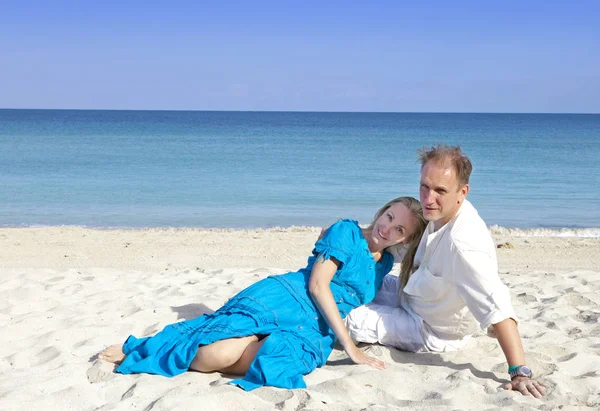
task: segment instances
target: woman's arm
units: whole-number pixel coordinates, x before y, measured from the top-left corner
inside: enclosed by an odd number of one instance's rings
[[[338,268],[340,263],[333,257],[325,261],[317,259],[313,266],[309,283],[309,291],[312,298],[321,313],[325,318],[327,322],[338,338],[342,346],[352,361],[358,364],[367,364],[374,368],[381,369],[385,368],[385,363],[375,358],[368,356],[355,346],[345,326],[333,297],[330,287],[330,283]]]

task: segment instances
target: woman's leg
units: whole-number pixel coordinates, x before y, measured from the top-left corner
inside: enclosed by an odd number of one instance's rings
[[[116,344],[108,347],[101,352],[98,356],[99,359],[112,363],[116,364],[120,364],[126,357],[123,351],[123,344]]]
[[[218,341],[211,344],[199,347],[196,355],[190,365],[189,369],[194,371],[205,372],[222,371],[220,372],[243,375],[246,372],[264,341],[260,341],[256,335],[246,336],[248,337],[232,338]]]
[[[238,361],[232,365],[226,368],[221,369],[217,370],[226,374],[239,375],[245,375],[250,367],[256,356],[256,355],[264,343],[266,339],[258,341],[250,343],[247,347]]]
[[[198,348],[197,352],[190,365],[189,370],[204,372],[209,372],[218,371],[229,374],[239,375],[243,375],[247,372],[257,353],[262,346],[266,338],[259,341],[259,337],[255,335],[245,337],[224,339]],[[99,359],[119,365],[128,357],[124,352],[124,345],[120,344],[115,344],[104,349],[98,356]]]

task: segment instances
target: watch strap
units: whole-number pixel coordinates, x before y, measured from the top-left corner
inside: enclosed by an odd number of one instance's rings
[[[511,378],[511,379],[517,376],[521,376],[531,378],[533,374],[530,368],[525,365],[520,365],[516,366],[510,366],[509,369],[509,374]]]

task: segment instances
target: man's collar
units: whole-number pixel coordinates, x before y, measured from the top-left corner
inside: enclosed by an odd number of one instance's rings
[[[472,207],[470,203],[466,198],[460,206],[457,212],[453,218],[441,227],[436,231],[434,229],[434,222],[432,221],[429,222],[428,230],[427,231],[429,234],[434,233],[439,233],[445,231],[447,227],[453,223],[461,213],[464,210],[468,208]],[[431,232],[429,232],[429,225],[431,228]]]

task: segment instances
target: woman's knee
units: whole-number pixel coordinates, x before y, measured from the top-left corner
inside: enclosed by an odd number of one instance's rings
[[[202,372],[211,372],[227,366],[231,364],[236,360],[231,352],[214,344],[199,347],[196,355],[190,365],[190,369]]]
[[[219,369],[219,371],[230,374],[241,375],[245,375],[256,356],[258,352],[264,343],[266,339],[258,341],[253,342],[248,345],[238,360],[233,364],[231,366]]]
[[[259,339],[255,336],[236,338],[218,341],[208,345],[199,347],[196,355],[190,365],[190,369],[202,372],[210,372],[220,370],[228,367],[236,363],[243,355],[249,344]]]
[[[249,366],[252,362],[256,356],[256,355],[266,340],[266,338],[259,341],[253,342],[250,344],[248,346],[242,354],[239,361],[245,363]]]

